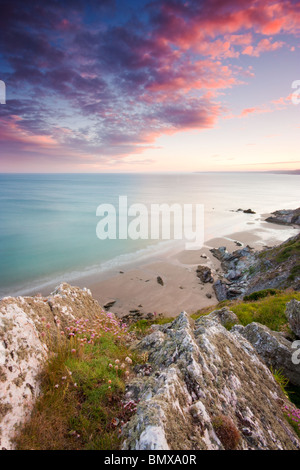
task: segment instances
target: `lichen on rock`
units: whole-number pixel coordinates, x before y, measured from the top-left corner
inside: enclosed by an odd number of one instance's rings
[[[223,316],[217,313],[201,317],[194,323],[184,311],[170,324],[158,328],[135,345],[135,349],[141,353],[147,352],[152,371],[149,376],[136,377],[127,387],[127,398],[138,401],[137,412],[125,426],[123,432],[123,449],[176,450],[225,449],[216,432],[214,419],[220,415],[226,416],[240,437],[237,444],[237,449],[299,449],[300,445],[297,437],[285,421],[282,405],[285,398],[267,366],[260,359],[252,345],[239,333],[238,328],[232,333],[221,324]]]
[[[40,392],[39,382],[39,375],[44,363],[48,356],[48,348],[47,344],[50,339],[54,340],[59,333],[58,320],[62,326],[67,324],[68,319],[91,318],[103,311],[97,301],[93,299],[90,290],[70,286],[64,282],[49,297],[45,298],[40,296],[30,297],[8,297],[1,300],[0,305],[0,435],[0,449],[13,449],[13,440],[17,427],[29,417],[36,399]]]

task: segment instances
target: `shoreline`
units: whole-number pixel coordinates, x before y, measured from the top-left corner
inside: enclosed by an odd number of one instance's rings
[[[270,214],[256,214],[254,221],[251,215],[248,221],[249,229],[233,232],[223,236],[211,238],[205,242],[202,248],[198,250],[187,250],[175,246],[160,253],[156,252],[146,260],[134,262],[106,273],[102,273],[102,279],[95,279],[95,276],[78,279],[76,285],[89,288],[94,298],[103,306],[112,304],[107,308],[121,318],[131,313],[136,313],[142,318],[149,314],[159,315],[163,317],[175,317],[184,309],[190,315],[199,309],[216,305],[218,301],[211,283],[202,283],[197,276],[196,270],[199,265],[207,266],[211,269],[214,280],[223,279],[220,263],[211,253],[210,249],[225,246],[230,253],[240,247],[238,242],[245,246],[249,245],[257,251],[265,247],[279,244],[295,234],[295,227],[278,225],[265,222],[265,218]],[[158,276],[162,279],[163,285],[159,284],[157,280]]]
[[[93,296],[102,306],[114,301],[114,304],[108,309],[119,317],[125,316],[131,311],[138,311],[142,318],[149,313],[155,313],[163,317],[173,317],[179,315],[184,310],[190,315],[199,309],[216,305],[218,301],[214,292],[212,283],[202,283],[197,276],[196,270],[199,265],[207,266],[211,269],[214,280],[223,279],[220,263],[211,253],[210,249],[225,246],[230,253],[241,247],[236,242],[242,243],[242,246],[249,245],[258,251],[267,246],[274,246],[291,237],[294,229],[290,227],[274,226],[274,224],[262,223],[260,231],[253,230],[231,233],[226,236],[213,238],[205,242],[204,246],[199,250],[182,250],[172,254],[159,261],[147,263],[135,269],[130,269],[106,280],[93,283],[87,286],[91,291]],[[162,278],[164,285],[158,284],[157,279],[158,275]]]
[[[107,309],[121,318],[131,313],[136,313],[143,319],[149,314],[159,315],[163,317],[173,317],[178,315],[184,310],[190,315],[199,309],[216,305],[218,301],[215,295],[212,283],[202,283],[197,276],[196,270],[198,265],[207,266],[211,269],[214,280],[223,279],[219,261],[211,254],[210,249],[225,246],[230,253],[241,247],[249,245],[257,251],[267,246],[273,246],[279,244],[295,234],[295,228],[291,226],[286,226],[265,222],[265,218],[270,214],[256,214],[254,219],[251,215],[246,223],[249,228],[217,237],[211,238],[205,242],[202,248],[198,250],[185,250],[182,243],[167,245],[160,251],[150,249],[148,255],[128,263],[112,268],[100,273],[82,276],[72,280],[66,276],[58,283],[65,282],[81,288],[85,287],[91,290],[93,296],[102,307],[111,304]],[[24,296],[41,294],[47,297],[57,285],[54,281],[41,288],[32,288],[24,294],[18,294]],[[159,276],[163,281],[163,286],[156,281]]]

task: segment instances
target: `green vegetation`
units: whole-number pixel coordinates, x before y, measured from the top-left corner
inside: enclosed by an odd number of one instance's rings
[[[288,278],[287,277],[288,281],[293,281],[297,278],[296,277],[300,276],[300,264],[297,264],[291,268],[290,274]]]
[[[266,290],[257,291],[245,296],[243,300],[246,301],[255,301],[262,298],[266,297],[270,295],[276,295],[280,291],[276,289],[264,289]]]
[[[287,387],[289,383],[289,381],[284,375],[282,370],[281,369],[277,370],[273,370],[272,366],[271,368],[270,368],[274,378],[280,387],[282,391],[287,398],[289,398],[288,392],[287,391]]]
[[[150,333],[151,326],[155,324],[163,325],[164,324],[171,323],[176,318],[172,317],[164,317],[166,318],[160,317],[162,318],[156,318],[155,320],[151,320],[143,319],[139,320],[130,326],[129,331],[134,332],[138,338],[142,337]]]
[[[294,298],[300,301],[300,292],[288,291],[279,291],[275,294],[264,296],[264,294],[256,301],[243,301],[239,300],[233,301],[226,301],[222,302],[210,309],[200,310],[191,317],[195,319],[207,314],[214,310],[227,306],[236,314],[239,319],[240,323],[244,326],[252,322],[258,322],[267,326],[274,331],[288,331],[287,319],[285,315],[286,303]],[[256,293],[259,297],[260,293]]]
[[[119,435],[122,424],[128,420],[136,405],[133,401],[126,405],[122,402],[126,379],[130,374],[130,366],[136,359],[127,348],[128,334],[124,325],[120,324],[109,314],[104,313],[93,321],[83,320],[78,321],[63,331],[58,332],[57,339],[54,342],[51,334],[50,346],[53,354],[45,367],[41,377],[41,393],[30,419],[18,435],[16,441],[17,449],[57,450],[80,449],[119,449]]]
[[[290,292],[285,291],[271,296],[264,297],[254,302],[238,302],[234,305],[230,306],[231,310],[237,315],[242,325],[246,326],[248,324],[252,322],[257,322],[265,325],[275,331],[288,331],[287,319],[285,314],[286,304],[294,298],[300,301],[300,293]]]
[[[292,240],[285,243],[279,247],[275,250],[275,260],[279,263],[285,261],[292,256],[297,255],[295,256],[300,256],[300,241],[299,236],[296,240]]]

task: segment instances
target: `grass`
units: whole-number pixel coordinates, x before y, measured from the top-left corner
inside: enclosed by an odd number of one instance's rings
[[[295,256],[300,256],[300,241],[299,236],[297,240],[292,240],[280,246],[276,251],[275,260],[279,263],[285,261],[292,256],[297,255]]]
[[[138,338],[141,338],[151,332],[151,326],[155,324],[163,325],[164,324],[171,323],[176,318],[172,317],[166,317],[164,318],[157,318],[153,320],[151,320],[143,319],[139,320],[130,326],[129,331],[134,332]]]
[[[284,375],[282,370],[281,369],[277,370],[273,370],[272,366],[270,369],[275,380],[277,382],[285,396],[288,398],[289,398],[289,393],[288,395],[287,387],[289,383],[289,379],[287,379]]]
[[[206,309],[197,311],[192,317],[196,319],[203,315],[207,314],[214,310],[227,306],[236,314],[241,324],[245,326],[253,322],[257,322],[265,325],[275,331],[289,331],[288,328],[287,319],[285,315],[286,305],[290,300],[295,299],[300,301],[300,292],[288,291],[280,291],[273,295],[268,295],[255,301],[243,301],[239,300],[235,301],[225,301],[220,303],[213,308]]]
[[[231,310],[238,316],[241,324],[245,326],[252,322],[257,322],[265,325],[275,331],[288,331],[287,319],[285,313],[287,303],[294,298],[300,301],[300,293],[286,291],[270,296],[265,297],[255,301],[238,302],[234,305],[230,306]]]
[[[16,449],[53,450],[91,450],[118,449],[121,427],[129,418],[134,411],[136,406],[135,402],[123,403],[126,380],[130,373],[130,368],[136,359],[127,348],[128,333],[124,327],[104,311],[102,316],[94,320],[92,324],[85,320],[77,322],[64,332],[60,340],[53,343],[52,356],[45,366],[41,376],[41,394],[37,401],[30,419],[18,433],[16,437]]]
[[[265,297],[278,294],[279,292],[279,290],[275,289],[265,289],[263,290],[254,292],[251,294],[244,296],[243,300],[246,301],[253,301],[258,300]]]
[[[300,276],[300,264],[297,264],[291,268],[290,274],[288,278],[286,279],[289,281],[295,281],[293,280],[297,279],[295,278]]]

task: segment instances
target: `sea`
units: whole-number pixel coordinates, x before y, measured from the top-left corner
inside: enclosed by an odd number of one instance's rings
[[[21,295],[56,285],[63,281],[74,282],[78,279],[92,276],[96,279],[113,270],[117,271],[137,261],[145,261],[154,256],[159,256],[181,241],[172,239],[166,241],[161,235],[158,239],[146,238],[114,238],[98,239],[97,228],[101,218],[97,213],[97,207],[107,204],[114,208],[117,222],[119,214],[119,196],[127,197],[128,207],[141,203],[150,210],[153,204],[204,206],[204,240],[252,228],[261,215],[279,209],[293,209],[300,206],[300,175],[294,175],[253,172],[223,173],[219,172],[203,173],[191,173],[131,174],[127,173],[79,174],[0,174],[0,297],[11,295]],[[253,209],[257,214],[245,214],[237,209]]]

